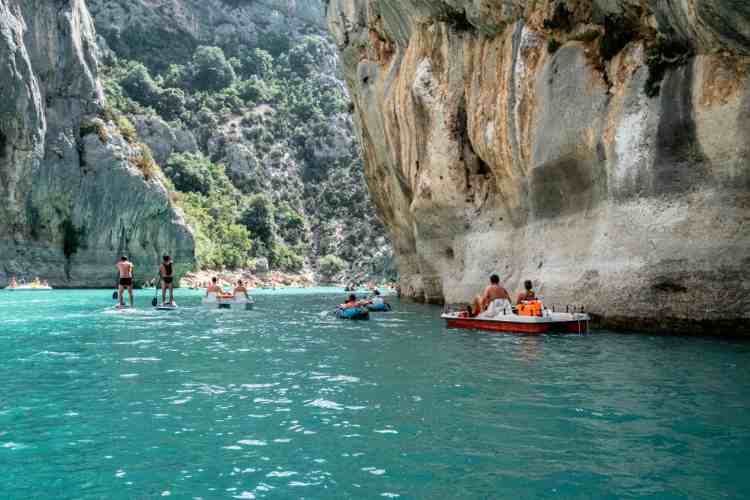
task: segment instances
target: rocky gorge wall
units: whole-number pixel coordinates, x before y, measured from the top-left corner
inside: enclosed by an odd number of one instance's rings
[[[371,193],[389,231],[397,255],[404,294],[421,301],[455,303],[468,301],[495,271],[514,293],[525,279],[532,279],[548,303],[581,304],[610,326],[698,332],[750,333],[750,179],[748,118],[750,114],[750,4],[739,0],[627,1],[596,0],[523,2],[516,0],[331,0],[328,7],[329,26],[337,41],[355,108]]]
[[[327,29],[323,0],[87,0],[96,28],[101,55],[101,77],[108,103],[131,120],[143,142],[150,146],[155,160],[172,180],[176,179],[174,163],[180,163],[184,153],[201,155],[225,170],[236,192],[222,216],[236,212],[240,216],[231,221],[252,233],[253,247],[248,250],[249,266],[267,261],[272,268],[295,272],[317,273],[321,259],[330,256],[342,259],[345,266],[333,279],[361,281],[387,278],[394,274],[392,252],[368,195],[346,87],[339,71],[338,54]],[[208,46],[221,50],[235,74],[209,90],[190,76],[198,52]],[[188,206],[186,213],[196,233],[198,266],[218,268],[245,264],[220,262],[216,255],[227,255],[215,248],[224,248],[219,223],[212,230],[203,227]],[[250,197],[258,195],[270,198],[275,228],[260,232],[242,217]],[[180,205],[182,192],[189,188],[175,181],[175,198]],[[145,66],[138,74],[149,76],[134,78],[134,66]],[[203,244],[213,233],[213,245]]]
[[[114,118],[105,114],[102,92],[97,76],[97,49],[94,25],[83,0],[0,0],[0,287],[13,275],[28,278],[40,276],[55,286],[80,287],[111,286],[115,283],[114,262],[123,253],[131,255],[143,279],[151,278],[162,251],[174,255],[181,271],[191,266],[194,253],[193,236],[171,204],[159,173],[149,171],[143,148],[124,137]]]

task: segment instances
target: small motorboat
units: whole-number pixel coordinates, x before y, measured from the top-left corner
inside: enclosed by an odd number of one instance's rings
[[[202,305],[210,308],[223,309],[230,309],[253,310],[255,302],[251,297],[241,297],[226,295],[217,296],[213,293],[202,299]]]
[[[369,311],[367,307],[359,306],[358,307],[344,308],[338,307],[335,313],[337,318],[341,319],[360,320],[369,320]]]
[[[589,323],[591,319],[589,315],[585,313],[555,312],[545,309],[541,316],[528,316],[515,314],[511,312],[494,316],[489,318],[471,317],[465,312],[447,313],[440,316],[447,321],[447,328],[464,329],[474,329],[499,332],[533,334],[558,333],[588,333]]]
[[[369,304],[366,308],[371,312],[387,312],[392,310],[392,308],[390,304],[383,302],[376,304]]]

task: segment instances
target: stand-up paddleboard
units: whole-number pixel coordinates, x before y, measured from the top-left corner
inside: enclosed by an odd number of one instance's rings
[[[162,304],[155,307],[153,308],[156,310],[175,310],[179,307],[175,304],[172,305],[168,304]]]
[[[137,308],[126,305],[124,306],[116,305],[109,308],[108,307],[108,311],[111,311],[115,313],[128,313],[135,312]]]

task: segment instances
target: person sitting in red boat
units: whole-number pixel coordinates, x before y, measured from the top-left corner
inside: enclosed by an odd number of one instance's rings
[[[525,290],[518,295],[517,300],[516,313],[521,316],[536,316],[541,317],[543,314],[543,304],[537,297],[535,293],[532,289],[533,285],[532,281],[526,280],[524,283]]]
[[[525,290],[517,295],[516,303],[520,304],[525,301],[531,301],[537,299],[535,292],[533,290],[533,284],[531,280],[526,280],[524,283]]]
[[[506,289],[500,285],[500,280],[498,275],[494,274],[490,276],[490,283],[486,288],[481,296],[476,296],[472,304],[470,313],[472,317],[478,316],[487,317],[493,317],[499,314],[504,310],[510,307],[510,296]]]

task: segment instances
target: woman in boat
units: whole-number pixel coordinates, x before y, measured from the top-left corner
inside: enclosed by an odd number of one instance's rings
[[[518,294],[516,303],[521,304],[522,302],[536,300],[537,298],[533,289],[533,284],[531,280],[526,280],[524,283],[525,290]]]

